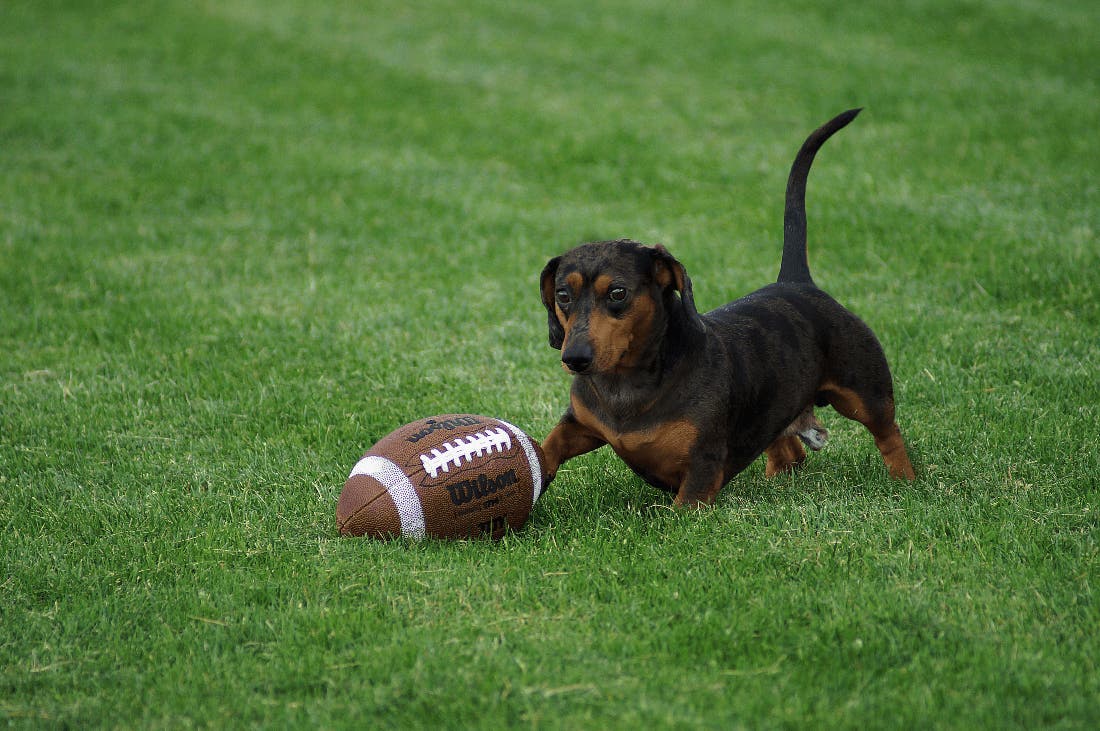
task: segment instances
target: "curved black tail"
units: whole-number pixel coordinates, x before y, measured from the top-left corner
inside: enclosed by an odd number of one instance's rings
[[[792,166],[787,184],[784,220],[784,243],[780,270],[777,282],[801,282],[812,283],[807,257],[807,228],[805,206],[806,183],[811,165],[817,152],[826,140],[853,120],[862,109],[856,108],[840,114],[810,134],[799,151]]]

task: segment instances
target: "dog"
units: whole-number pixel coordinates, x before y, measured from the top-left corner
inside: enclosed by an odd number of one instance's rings
[[[674,493],[676,506],[712,504],[723,486],[764,452],[768,477],[794,470],[807,458],[803,443],[818,450],[828,435],[815,418],[813,407],[827,405],[868,428],[892,478],[916,479],[896,418],[892,377],[883,349],[868,326],[813,283],[807,262],[805,192],[810,165],[824,141],[855,119],[860,108],[836,116],[809,136],[796,156],[787,183],[782,256],[777,282],[702,315],[695,308],[691,281],[682,265],[661,244],[652,247],[627,239],[582,244],[549,261],[540,275],[541,299],[547,310],[550,346],[561,351],[561,365],[573,377],[568,409],[541,444],[550,480],[563,462],[608,444],[637,475],[654,486]]]

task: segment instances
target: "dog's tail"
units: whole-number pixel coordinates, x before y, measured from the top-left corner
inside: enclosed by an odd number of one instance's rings
[[[856,108],[840,114],[813,132],[806,140],[799,151],[792,166],[787,184],[784,220],[784,244],[778,281],[812,283],[807,257],[807,228],[805,206],[806,183],[811,165],[817,152],[827,139],[851,122],[862,109]]]

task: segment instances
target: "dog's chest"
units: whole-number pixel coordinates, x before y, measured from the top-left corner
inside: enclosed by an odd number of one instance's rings
[[[660,425],[649,430],[624,433],[620,435],[610,435],[609,443],[617,454],[630,466],[647,480],[659,482],[661,486],[674,490],[679,488],[690,466],[692,449],[698,435],[697,429],[688,421],[676,421]]]
[[[698,428],[688,420],[671,420],[636,429],[627,428],[616,428],[598,419],[591,411],[574,404],[575,416],[588,428],[599,435],[627,465],[649,482],[667,489],[676,490],[683,481],[691,462],[691,454],[698,438]]]

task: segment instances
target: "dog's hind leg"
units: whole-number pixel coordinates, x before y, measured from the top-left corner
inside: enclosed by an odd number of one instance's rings
[[[892,394],[886,396],[862,394],[858,390],[833,383],[826,383],[821,389],[834,409],[846,417],[862,423],[871,433],[892,478],[911,480],[915,479],[915,473],[909,458],[905,444],[895,419],[895,409]]]
[[[781,435],[765,450],[766,460],[766,477],[772,477],[782,473],[791,472],[806,460],[806,452],[798,436],[790,435]]]

